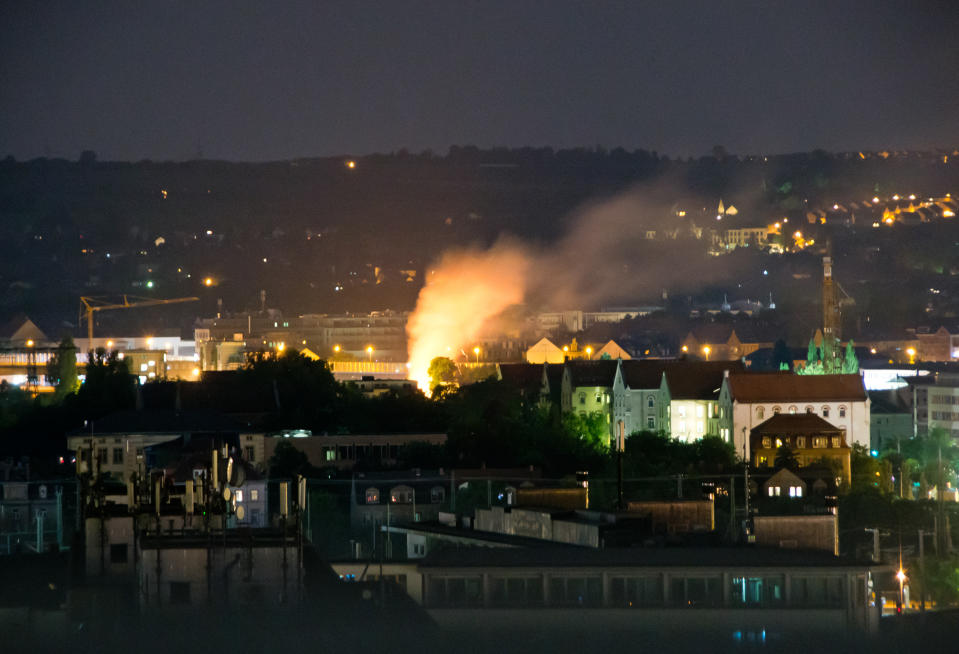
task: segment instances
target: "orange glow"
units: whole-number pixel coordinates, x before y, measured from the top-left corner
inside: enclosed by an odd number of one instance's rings
[[[213,279],[209,277],[208,277],[204,279],[204,285],[208,287],[212,286],[213,284]]]
[[[520,249],[506,244],[499,244],[488,250],[459,250],[446,253],[432,271],[419,295],[416,307],[408,322],[407,329],[410,357],[410,376],[425,393],[430,393],[428,367],[433,358],[445,355],[449,346],[454,351],[467,348],[470,342],[475,343],[485,327],[507,308],[523,301],[528,260]]]
[[[33,339],[28,339],[26,342],[26,346],[29,347],[33,347],[35,343]]]
[[[356,167],[356,162],[353,160],[349,160],[345,162],[345,166],[349,169],[355,169]]]

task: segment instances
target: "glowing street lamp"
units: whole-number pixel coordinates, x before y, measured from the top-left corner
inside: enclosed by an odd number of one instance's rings
[[[341,351],[341,346],[337,344],[333,346],[333,352],[337,354]]]
[[[910,360],[909,363],[911,364],[915,362],[916,351],[915,348],[911,347],[906,350],[907,355],[908,355]]]
[[[372,355],[374,351],[374,347],[372,345],[368,345],[370,346],[367,346],[366,350],[368,354],[370,364],[372,361]]]
[[[203,282],[205,286],[209,287],[213,285],[213,279],[210,277],[206,277]]]
[[[899,598],[897,610],[898,612],[902,612],[904,601],[904,582],[906,581],[907,577],[904,571],[901,566],[896,574],[896,578],[899,583]]]
[[[279,342],[277,345],[277,351],[281,353],[285,350],[285,342]]]
[[[477,346],[473,348],[473,351],[476,359],[475,360],[478,365],[478,360],[481,349]]]
[[[708,346],[704,346],[702,350],[705,355],[707,361],[709,360],[709,356],[712,349]]]
[[[591,359],[592,352],[593,350],[591,346],[587,346],[585,349],[586,354],[588,359]]]

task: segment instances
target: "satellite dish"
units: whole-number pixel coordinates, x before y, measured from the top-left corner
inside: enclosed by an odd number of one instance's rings
[[[245,509],[243,505],[241,504],[236,507],[236,516],[238,520],[243,521],[245,516]]]
[[[224,487],[222,494],[225,501],[229,501],[232,495],[231,490],[229,487]]]

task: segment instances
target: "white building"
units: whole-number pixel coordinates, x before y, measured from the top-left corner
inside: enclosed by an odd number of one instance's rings
[[[861,445],[868,449],[870,445],[870,402],[860,375],[797,375],[790,373],[772,372],[768,373],[733,373],[724,379],[719,398],[721,412],[731,417],[732,441],[738,454],[748,456],[748,436],[752,429],[777,413],[814,413],[835,426],[846,431],[848,445]]]

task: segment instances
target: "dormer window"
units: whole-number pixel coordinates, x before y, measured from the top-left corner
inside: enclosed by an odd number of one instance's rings
[[[365,494],[366,498],[366,504],[378,504],[380,501],[379,489],[372,487],[367,489]]]

